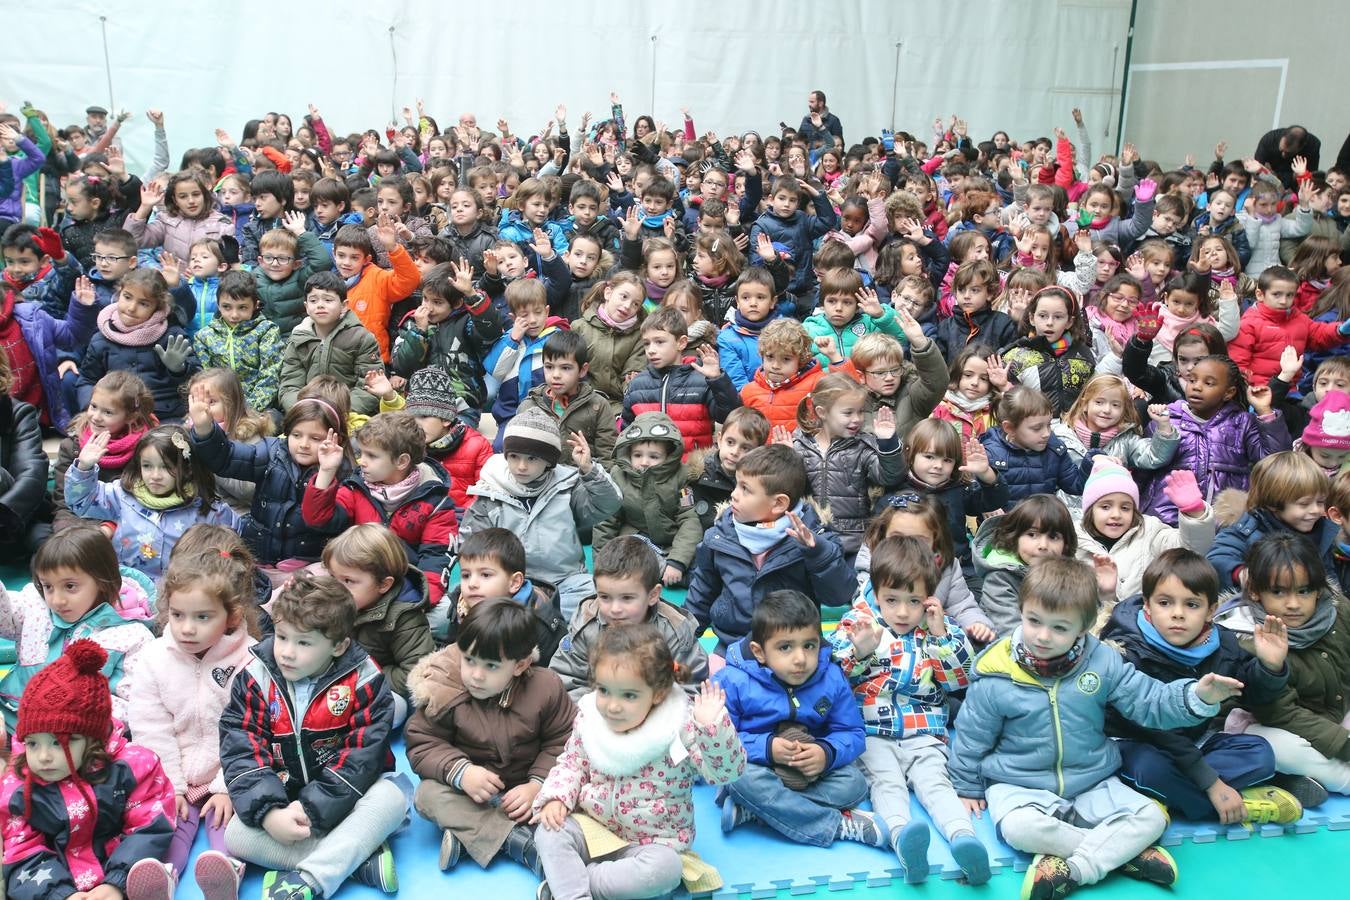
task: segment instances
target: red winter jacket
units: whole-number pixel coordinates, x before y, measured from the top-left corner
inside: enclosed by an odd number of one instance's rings
[[[409,496],[391,514],[374,496],[358,472],[322,490],[315,488],[313,481],[306,484],[302,501],[302,516],[309,527],[329,527],[338,532],[354,524],[377,523],[386,525],[408,546],[413,564],[427,575],[431,605],[437,605],[444,593],[444,576],[451,566],[453,553],[459,542],[458,520],[448,487],[449,476],[438,462],[427,460],[420,464],[422,479]]]
[[[463,423],[457,423],[453,428],[448,446],[442,449],[428,448],[428,455],[442,465],[450,476],[450,496],[461,513],[466,509],[471,501],[467,494],[467,489],[477,483],[482,466],[493,454],[491,442],[477,430]]]
[[[1315,322],[1306,315],[1292,308],[1286,311],[1277,311],[1258,301],[1243,314],[1238,334],[1228,345],[1228,354],[1241,370],[1250,372],[1250,382],[1255,385],[1263,385],[1280,372],[1280,357],[1286,345],[1292,345],[1300,356],[1310,350],[1325,351],[1339,346],[1348,340],[1338,333],[1338,322]]]

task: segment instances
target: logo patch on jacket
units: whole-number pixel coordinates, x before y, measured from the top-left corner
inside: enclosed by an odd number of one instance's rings
[[[327,710],[335,717],[342,717],[349,707],[352,699],[352,692],[350,686],[343,684],[338,684],[329,688],[326,695]]]
[[[1101,680],[1098,674],[1092,671],[1088,671],[1081,674],[1076,681],[1079,691],[1086,695],[1093,695],[1101,688]]]
[[[823,718],[828,715],[832,705],[830,698],[822,695],[816,702],[812,708],[819,715]]]

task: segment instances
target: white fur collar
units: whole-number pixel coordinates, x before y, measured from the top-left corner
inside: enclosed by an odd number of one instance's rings
[[[637,774],[643,767],[667,756],[674,762],[681,762],[688,754],[680,740],[680,732],[686,718],[688,702],[684,692],[675,685],[662,703],[652,708],[645,721],[634,730],[624,733],[615,733],[606,724],[596,709],[594,692],[584,695],[578,703],[580,713],[576,725],[583,746],[592,767],[609,776],[629,776]]]

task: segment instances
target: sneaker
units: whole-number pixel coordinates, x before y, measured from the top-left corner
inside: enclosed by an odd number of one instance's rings
[[[173,900],[177,879],[173,866],[154,859],[147,859],[138,860],[129,870],[126,883],[126,895],[129,900]]]
[[[858,809],[843,809],[841,813],[840,827],[836,839],[856,841],[872,847],[885,847],[887,843],[887,829],[883,821],[872,813]]]
[[[1169,809],[1165,803],[1155,798],[1150,798],[1163,815],[1165,822],[1165,829],[1170,826],[1172,821]]]
[[[194,874],[197,885],[205,900],[238,900],[239,888],[245,865],[218,851],[208,849],[199,855],[194,866]]]
[[[292,870],[287,872],[269,871],[263,877],[261,900],[316,900],[320,895],[303,877],[299,871]]]
[[[1292,792],[1271,785],[1244,788],[1240,792],[1247,810],[1246,822],[1253,825],[1269,823],[1278,824],[1289,824],[1297,821],[1303,816],[1303,806]]]
[[[737,827],[744,824],[756,821],[755,815],[748,809],[736,803],[729,793],[721,801],[721,829],[723,833],[729,833]]]
[[[398,893],[398,879],[392,851],[386,841],[351,874],[351,879],[363,885],[374,887],[388,894]]]
[[[1171,886],[1176,883],[1178,876],[1178,869],[1175,861],[1168,851],[1157,845],[1148,848],[1131,860],[1120,867],[1119,871],[1129,877],[1165,886]]]
[[[964,874],[967,884],[974,886],[987,883],[991,876],[988,851],[979,839],[974,834],[960,834],[951,841],[950,849],[953,857]]]
[[[930,838],[930,830],[924,822],[909,822],[893,837],[892,846],[905,871],[905,883],[910,884],[924,883],[929,873],[929,865],[927,855]]]
[[[1056,856],[1041,854],[1035,856],[1025,875],[1019,900],[1057,900],[1066,896],[1078,887],[1078,883],[1074,881],[1066,859]]]
[[[1292,794],[1304,809],[1320,806],[1328,800],[1330,794],[1321,783],[1310,777],[1297,775],[1290,775],[1281,773],[1272,778],[1270,783]]]
[[[544,878],[542,867],[535,844],[533,831],[525,826],[516,825],[512,828],[507,837],[503,850],[509,858],[527,867],[537,878]]]
[[[553,895],[547,883],[548,882],[541,882],[538,886],[535,896],[536,900],[553,900]]]
[[[448,829],[444,829],[440,849],[438,864],[441,871],[448,871],[457,865],[463,850],[463,843]]]

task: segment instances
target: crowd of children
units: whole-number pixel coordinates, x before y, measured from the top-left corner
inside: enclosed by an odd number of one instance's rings
[[[151,111],[164,161],[143,180],[130,176],[102,116],[57,135],[35,108],[0,115],[0,549],[31,564],[32,584],[0,594],[0,632],[18,652],[0,684],[4,890],[14,899],[165,900],[190,876],[209,900],[236,900],[246,864],[262,868],[265,900],[333,898],[348,878],[394,894],[399,878],[389,840],[414,811],[440,828],[439,868],[506,858],[539,876],[538,897],[650,897],[718,889],[717,853],[695,854],[694,783],[715,785],[722,831],[754,827],[807,846],[849,840],[892,851],[912,884],[928,877],[929,826],[911,812],[914,794],[970,885],[992,876],[975,821],[988,814],[1009,845],[1033,855],[1022,897],[1054,900],[1115,873],[1170,886],[1179,873],[1160,840],[1170,815],[1229,824],[1291,823],[1350,784],[1350,496],[1350,191],[1344,168],[1314,169],[1292,128],[1275,171],[1252,159],[1167,169],[1134,150],[1088,159],[1085,127],[1015,144],[1004,131],[976,144],[958,118],[924,136],[884,131],[850,146],[823,124],[813,94],[813,128],[719,138],[638,118],[630,133],[616,95],[608,119],[569,131],[564,106],[543,134],[486,133],[469,114],[444,132],[419,104],[403,128],[337,135],[312,105],[302,124],[274,113],[168,167],[163,114]],[[75,154],[54,210],[17,222],[53,146]],[[399,736],[417,784],[393,771]]]

